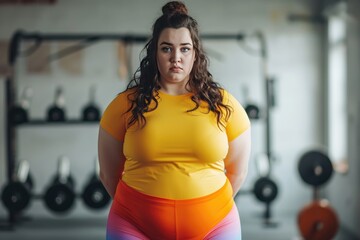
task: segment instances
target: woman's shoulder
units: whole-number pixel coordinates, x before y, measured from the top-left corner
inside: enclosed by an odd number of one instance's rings
[[[122,91],[118,93],[115,97],[113,101],[125,101],[129,100],[129,96],[130,96],[136,92],[136,88],[134,86],[133,88],[129,88]]]
[[[230,93],[230,92],[223,88],[220,89],[223,99],[223,103],[226,104],[233,104],[239,101]]]

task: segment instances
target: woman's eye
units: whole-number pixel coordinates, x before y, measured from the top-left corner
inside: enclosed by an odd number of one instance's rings
[[[171,50],[171,48],[169,47],[163,47],[160,49],[164,52],[170,52]]]
[[[182,52],[186,52],[190,51],[190,48],[182,48],[181,50]]]

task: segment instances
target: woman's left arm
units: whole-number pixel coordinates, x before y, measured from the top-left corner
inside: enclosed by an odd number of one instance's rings
[[[229,148],[228,153],[224,161],[226,171],[226,175],[230,182],[232,186],[233,190],[233,196],[235,196],[240,189],[246,178],[248,170],[248,164],[250,156],[251,148],[251,128],[249,128],[229,143]]]

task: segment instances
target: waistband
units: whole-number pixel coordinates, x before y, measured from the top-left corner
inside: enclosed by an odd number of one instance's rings
[[[126,194],[127,197],[131,196],[137,199],[142,199],[151,203],[155,203],[168,204],[173,205],[174,203],[178,204],[189,205],[206,202],[213,199],[224,198],[223,200],[226,201],[230,198],[232,199],[232,188],[230,183],[228,179],[227,179],[224,185],[218,190],[208,195],[202,197],[190,199],[180,199],[182,200],[162,198],[145,194],[135,190],[122,181],[119,181],[114,199],[118,201]]]

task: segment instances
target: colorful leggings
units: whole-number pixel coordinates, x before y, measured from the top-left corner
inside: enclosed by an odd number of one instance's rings
[[[137,192],[123,183],[120,183],[116,193],[122,198],[115,197],[109,214],[107,226],[107,240],[200,240],[204,239],[211,240],[241,240],[241,234],[240,221],[237,208],[231,196],[231,185],[227,182],[221,189],[211,195],[195,199],[187,200],[172,200],[153,197]]]

